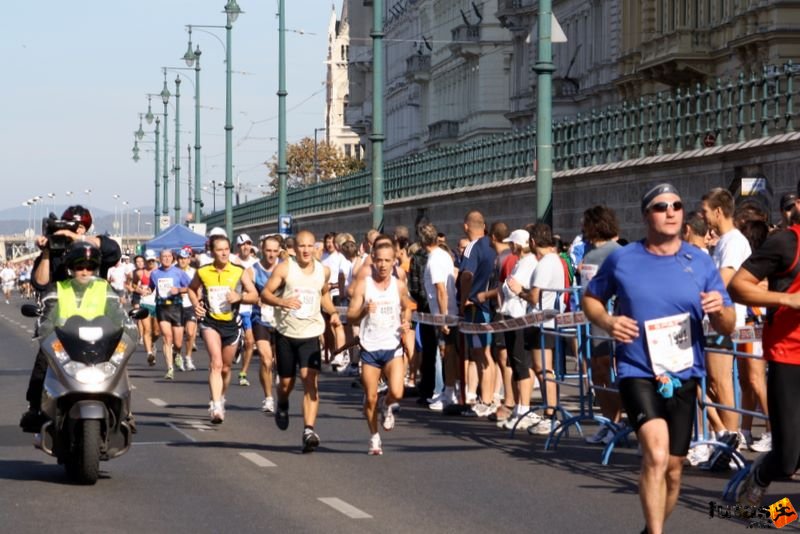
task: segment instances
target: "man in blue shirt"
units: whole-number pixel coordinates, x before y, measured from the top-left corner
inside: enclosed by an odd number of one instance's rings
[[[486,226],[482,213],[472,209],[464,218],[464,230],[470,242],[465,250],[460,265],[459,284],[460,294],[459,298],[461,314],[466,322],[481,323],[489,323],[491,316],[491,302],[489,290],[496,258],[496,254],[486,233]],[[478,381],[481,385],[481,402],[473,404],[473,412],[481,418],[497,411],[497,407],[493,400],[496,367],[491,354],[491,333],[466,335],[468,354],[470,361],[470,372],[467,378],[467,403],[474,399]]]
[[[676,188],[670,184],[658,184],[642,196],[641,208],[646,226],[646,238],[615,251],[608,257],[590,283],[583,298],[583,309],[592,323],[610,333],[617,343],[616,359],[620,396],[642,447],[640,498],[649,533],[662,533],[664,523],[677,502],[683,462],[689,447],[696,402],[697,380],[705,374],[703,350],[703,315],[708,314],[713,330],[728,336],[735,327],[735,311],[719,274],[708,255],[681,240],[683,205]],[[613,295],[617,298],[617,312],[610,316],[605,305]],[[667,382],[676,387],[671,395],[659,386]]]
[[[160,255],[161,266],[151,273],[149,287],[156,293],[156,315],[163,337],[163,350],[167,367],[165,379],[170,380],[174,379],[173,358],[173,343],[175,348],[175,364],[181,371],[185,370],[182,359],[180,354],[184,335],[183,318],[182,295],[187,294],[189,285],[191,281],[186,272],[180,269],[174,262],[174,256],[171,249],[163,249]]]

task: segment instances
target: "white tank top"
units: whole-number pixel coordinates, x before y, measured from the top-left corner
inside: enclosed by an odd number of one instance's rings
[[[298,298],[301,302],[301,307],[296,310],[291,310],[281,307],[276,307],[275,312],[277,331],[288,338],[303,339],[316,337],[324,334],[325,326],[321,311],[321,293],[324,286],[327,282],[324,275],[324,268],[317,260],[313,261],[313,272],[306,275],[294,260],[289,260],[288,265],[288,274],[284,284],[283,293],[283,298]]]
[[[370,275],[365,280],[365,305],[370,302],[377,304],[375,313],[368,314],[362,319],[360,327],[360,342],[363,349],[372,352],[382,350],[402,350],[400,346],[401,305],[396,278],[390,276],[390,282],[385,290],[379,289]]]

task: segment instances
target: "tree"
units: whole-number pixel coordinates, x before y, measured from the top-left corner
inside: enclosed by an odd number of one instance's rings
[[[314,165],[314,140],[308,136],[295,143],[287,145],[287,167],[288,173],[287,184],[290,189],[314,184],[316,180]],[[321,182],[363,170],[365,166],[365,162],[346,156],[334,146],[323,140],[317,143],[317,162],[319,181]],[[278,186],[277,177],[277,155],[273,155],[272,160],[269,166],[270,185],[276,190]]]

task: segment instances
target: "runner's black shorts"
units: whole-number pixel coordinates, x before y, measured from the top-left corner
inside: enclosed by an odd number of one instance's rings
[[[294,377],[297,368],[308,368],[317,370],[321,370],[321,349],[318,337],[308,338],[289,338],[277,332],[275,333],[276,343],[276,366],[279,377],[284,378]]]
[[[223,346],[234,345],[240,342],[242,334],[242,330],[239,322],[235,320],[227,321],[220,321],[207,316],[198,321],[198,323],[201,333],[208,329],[216,331],[219,335]]]
[[[156,312],[157,320],[160,322],[167,322],[174,326],[179,327],[183,325],[183,312],[181,303],[178,301],[172,304],[168,304],[162,303],[157,305]]]
[[[273,327],[267,326],[258,322],[252,321],[252,329],[255,341],[266,341],[272,343],[275,338],[275,331]]]
[[[194,310],[194,306],[189,306],[187,307],[182,307],[182,323],[185,327],[188,322],[193,321],[197,321]]]
[[[692,435],[696,410],[697,380],[693,378],[682,380],[682,386],[676,389],[671,398],[666,399],[657,392],[658,384],[655,379],[643,378],[627,378],[621,380],[619,384],[619,391],[621,399],[629,418],[630,423],[636,431],[646,422],[658,418],[665,419],[667,423],[669,436],[669,454],[675,456],[687,456]]]
[[[526,350],[537,350],[542,348],[547,349],[555,349],[555,336],[545,333],[544,338],[544,347],[542,347],[541,334],[542,329],[538,327],[528,327],[523,330],[524,348]],[[544,332],[548,332],[546,328]]]

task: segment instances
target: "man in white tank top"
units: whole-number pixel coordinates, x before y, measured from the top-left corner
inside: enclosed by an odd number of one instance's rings
[[[371,254],[372,262],[371,271],[369,275],[357,281],[347,313],[348,321],[353,323],[360,322],[360,338],[362,369],[361,376],[365,394],[364,411],[371,435],[368,451],[369,455],[382,455],[382,446],[378,428],[378,383],[382,372],[386,375],[388,386],[387,394],[382,400],[380,408],[383,416],[383,427],[387,432],[394,428],[392,405],[402,399],[405,367],[403,359],[402,336],[410,331],[411,305],[405,283],[392,276],[395,259],[395,250],[391,243],[381,242],[374,247]]]
[[[331,326],[341,327],[341,321],[331,299],[327,282],[330,276],[329,269],[314,259],[315,236],[310,232],[301,230],[296,237],[296,259],[279,263],[261,294],[261,298],[266,304],[275,307],[276,333],[276,355],[277,369],[280,380],[277,393],[276,425],[282,430],[287,430],[289,422],[289,396],[294,386],[296,369],[300,367],[300,375],[304,388],[303,413],[305,425],[302,438],[303,452],[311,452],[319,445],[320,439],[314,428],[319,403],[317,382],[321,366],[321,353],[319,337],[324,331],[325,325],[320,309],[331,315]]]

